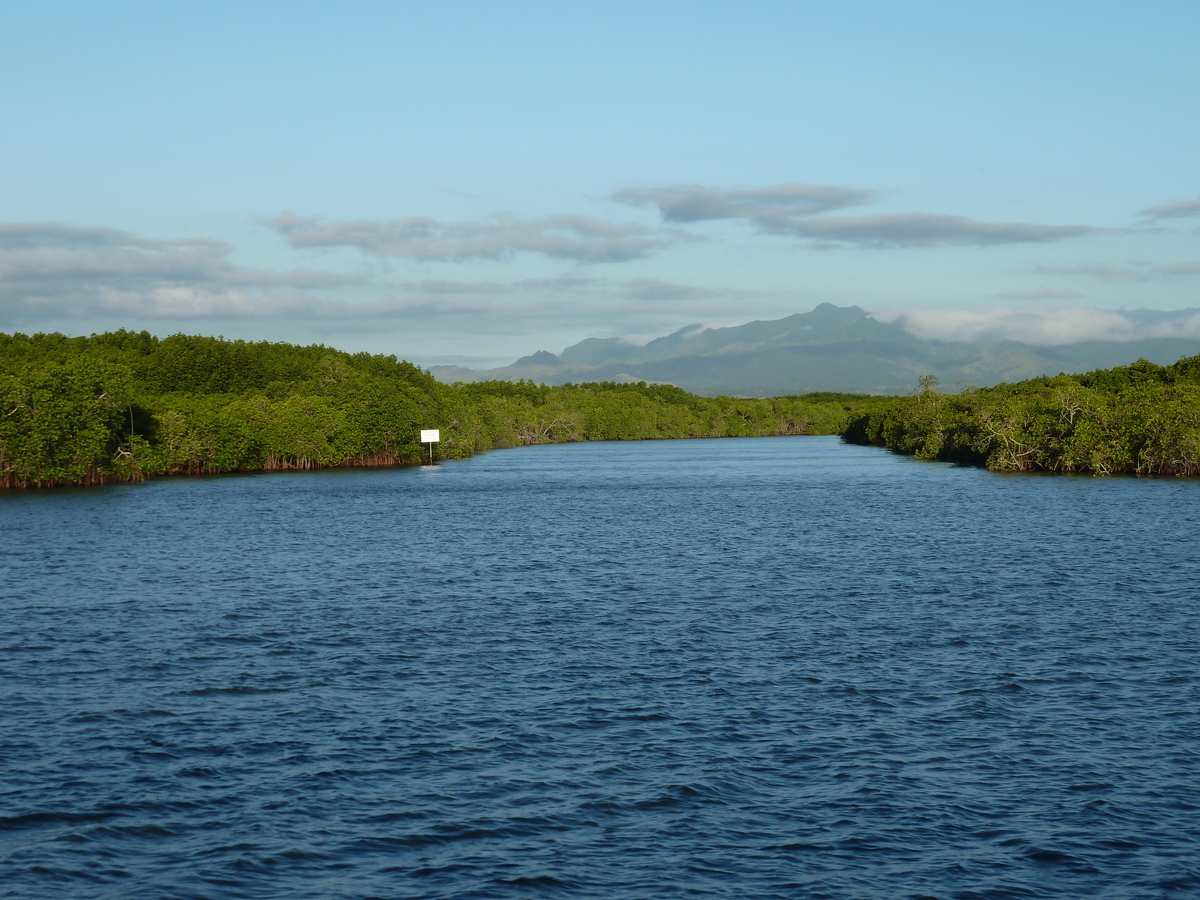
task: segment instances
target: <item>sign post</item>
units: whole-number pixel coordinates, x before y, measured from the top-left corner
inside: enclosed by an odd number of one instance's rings
[[[433,444],[440,441],[440,429],[422,429],[420,433],[420,442],[429,444],[430,465],[433,465]]]

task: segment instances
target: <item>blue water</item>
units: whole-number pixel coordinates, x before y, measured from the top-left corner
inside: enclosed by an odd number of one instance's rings
[[[541,446],[422,468],[155,480],[144,485],[0,495],[0,897],[223,898],[297,897],[1164,898],[1200,896],[1200,482],[1014,476],[917,461],[823,437]]]

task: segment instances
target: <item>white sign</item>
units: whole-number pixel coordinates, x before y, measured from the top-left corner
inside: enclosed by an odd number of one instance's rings
[[[423,429],[420,433],[420,443],[432,443],[440,441],[440,429]]]

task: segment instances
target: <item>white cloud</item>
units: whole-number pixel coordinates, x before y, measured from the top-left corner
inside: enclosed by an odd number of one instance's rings
[[[1130,341],[1154,338],[1200,338],[1200,312],[1193,310],[1157,313],[1153,318],[1142,314],[1079,308],[976,308],[971,310],[949,309],[919,309],[903,311],[880,311],[873,314],[882,321],[896,321],[912,334],[923,339],[975,342],[1012,340],[1040,346],[1055,346],[1084,341]]]
[[[501,260],[521,252],[586,263],[623,262],[646,257],[671,243],[664,232],[638,225],[613,223],[595,217],[570,215],[528,219],[499,215],[481,221],[444,223],[428,218],[409,218],[390,220],[329,220],[299,217],[287,212],[264,222],[280,232],[292,247],[350,247],[375,256],[418,260],[460,262],[482,259]]]
[[[189,318],[225,315],[266,315],[309,307],[312,302],[305,291],[355,284],[358,280],[311,270],[277,271],[236,266],[227,259],[233,248],[222,242],[205,239],[167,241],[148,239],[115,229],[71,226],[55,223],[0,224],[0,321],[13,321],[44,316],[79,316],[128,315]]]

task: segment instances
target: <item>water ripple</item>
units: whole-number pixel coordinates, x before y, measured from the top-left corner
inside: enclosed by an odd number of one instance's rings
[[[0,898],[474,897],[1151,898],[1200,896],[1200,628],[1196,593],[1200,484],[1189,481],[1012,477],[901,458],[823,438],[541,446],[428,468],[161,480],[144,485],[0,496],[5,555],[0,580]]]

